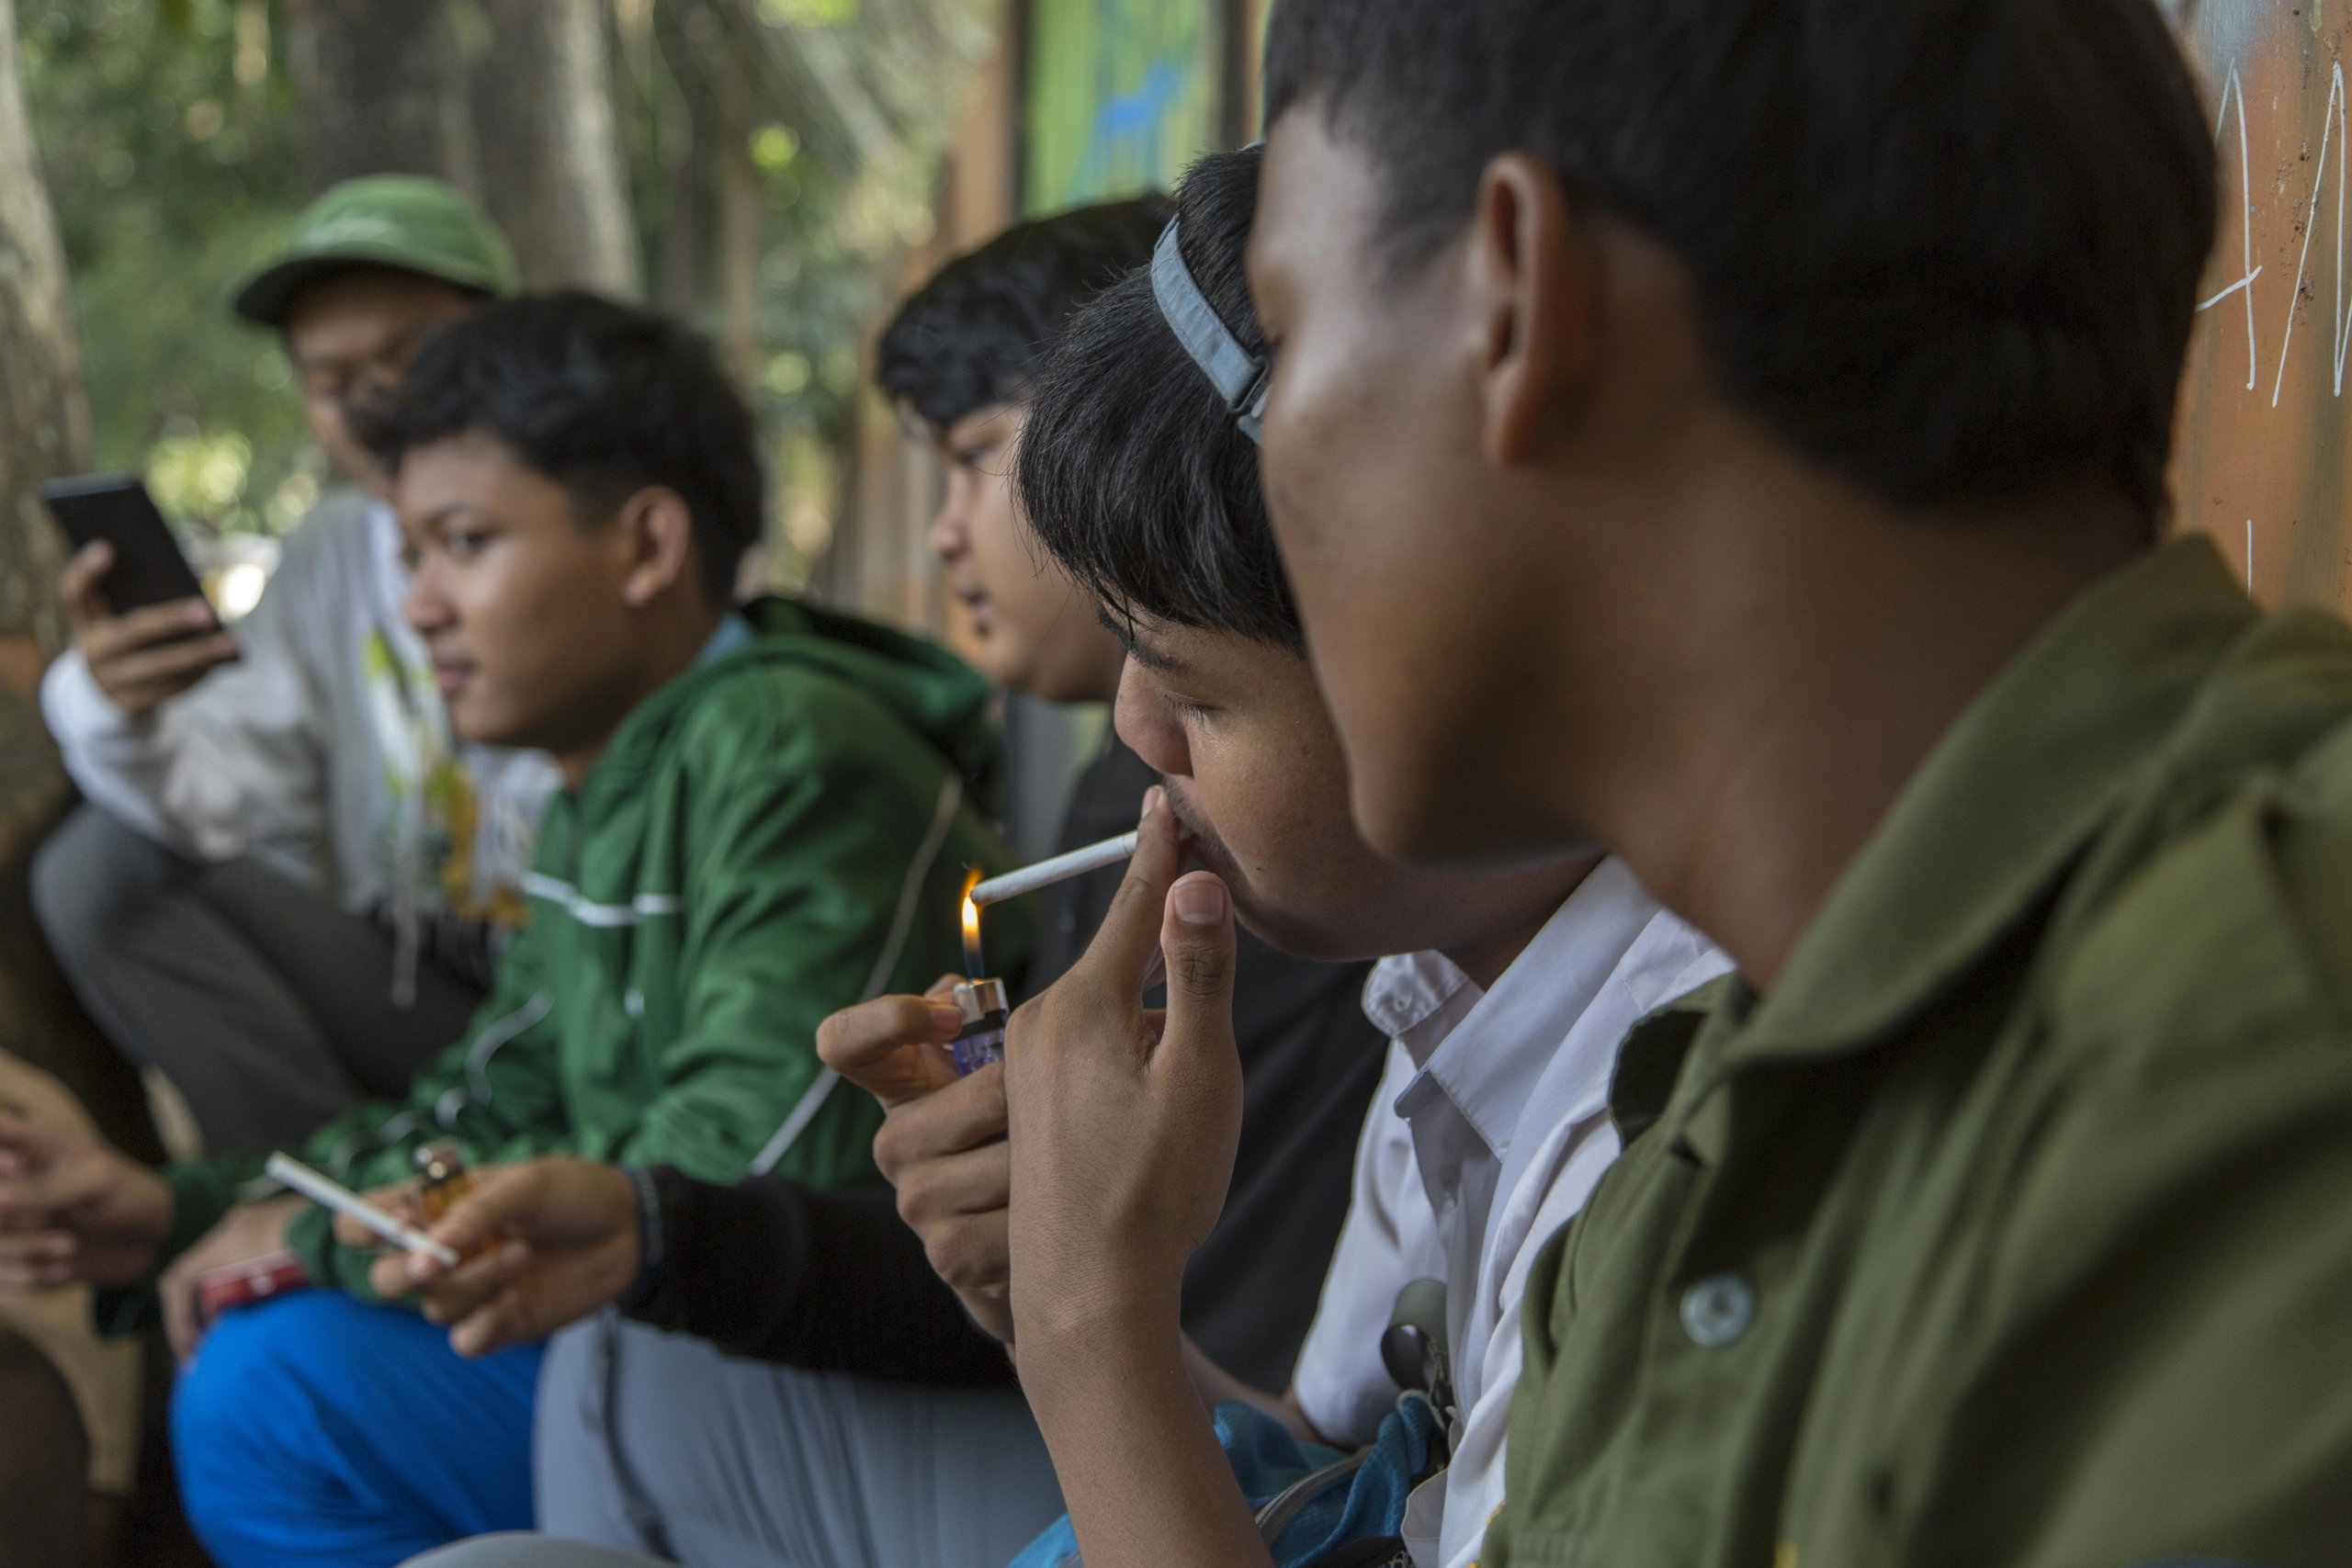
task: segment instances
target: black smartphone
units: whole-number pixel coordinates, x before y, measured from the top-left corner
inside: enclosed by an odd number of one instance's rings
[[[203,594],[200,583],[141,479],[133,476],[93,475],[54,480],[44,485],[41,495],[76,552],[98,539],[110,544],[115,561],[97,586],[115,614]]]

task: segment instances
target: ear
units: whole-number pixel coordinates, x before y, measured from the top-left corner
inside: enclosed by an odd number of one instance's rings
[[[1589,366],[1596,307],[1592,260],[1573,226],[1567,198],[1552,171],[1540,161],[1522,152],[1507,152],[1495,158],[1482,174],[1470,243],[1467,276],[1484,316],[1481,363],[1486,417],[1482,446],[1488,460],[1501,468],[1525,463],[1536,454],[1547,412]]]
[[[665,486],[650,486],[630,495],[619,507],[613,524],[628,558],[622,585],[623,604],[631,610],[645,608],[697,570],[691,510],[683,497]]]

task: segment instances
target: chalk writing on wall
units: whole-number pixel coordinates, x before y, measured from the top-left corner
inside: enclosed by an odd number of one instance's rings
[[[2206,530],[2266,602],[2309,601],[2344,609],[2352,581],[2352,535],[2343,516],[2351,449],[2343,389],[2352,351],[2352,261],[2346,197],[2352,188],[2352,96],[2341,63],[2346,34],[2344,0],[2177,0],[2167,11],[2204,83],[2220,175],[2220,234],[2202,288],[2183,386],[2175,460],[2175,527]]]

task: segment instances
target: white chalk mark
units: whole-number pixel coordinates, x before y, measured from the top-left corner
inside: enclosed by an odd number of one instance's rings
[[[2253,207],[2244,89],[2236,65],[2233,64],[2225,83],[2217,114],[2216,142],[2221,143],[2234,99],[2240,152],[2243,209],[2242,235],[2242,275],[2239,278],[2197,308],[2200,312],[2236,292],[2244,291],[2249,360],[2247,390],[2256,389],[2258,372],[2258,354],[2256,331],[2253,283],[2261,271],[2251,260]]]
[[[2247,518],[2245,525],[2245,557],[2246,588],[2250,597],[2254,591],[2254,527],[2252,518]]]
[[[2250,290],[2251,285],[2263,270],[2261,266],[2256,266],[2251,273],[2226,287],[2196,307],[2198,312],[2209,310],[2232,295],[2243,289]]]
[[[2315,170],[2311,208],[2306,217],[2305,235],[2295,284],[2290,293],[2278,378],[2274,385],[2273,408],[2278,407],[2293,325],[2323,189],[2326,165],[2338,129],[2352,132],[2346,123],[2344,71],[2340,62],[2334,68],[2330,96],[2325,115],[2319,164]],[[2352,149],[2336,152],[2338,174],[2336,224],[2336,271],[2335,299],[2331,313],[2334,357],[2334,392],[2342,397],[2347,344],[2352,343],[2352,320],[2344,310],[2346,164]]]

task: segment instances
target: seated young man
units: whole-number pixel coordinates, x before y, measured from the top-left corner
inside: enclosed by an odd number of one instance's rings
[[[2158,547],[2177,384],[2215,221],[2211,124],[2157,8],[2143,0],[1648,5],[1631,0],[1282,0],[1268,47],[1271,134],[1250,263],[1254,298],[1280,356],[1261,414],[1272,517],[1349,758],[1356,818],[1375,847],[1418,863],[1506,863],[1596,839],[1738,961],[1740,976],[1701,1026],[1664,1020],[1629,1043],[1611,1098],[1627,1152],[1528,1276],[1527,1348],[1488,1565],[2338,1564],[2352,1533],[2352,1403],[2325,1370],[2352,1359],[2352,635],[2332,614],[2258,611],[2203,536]],[[1166,1280],[1217,1192],[1233,1103],[1225,1053],[1179,993],[1160,1043],[1016,1030],[1009,1059],[1012,1286],[1023,1376],[1094,1568],[1264,1562],[1239,1508],[1148,1506],[1207,1447],[1206,1423],[1159,1393],[1178,1336],[1134,1282]],[[1216,969],[1225,895],[1196,873],[1169,896],[1170,967]],[[1158,1399],[1186,1434],[1138,1425],[1138,1402]]]
[[[477,1162],[563,1151],[725,1181],[772,1169],[818,1188],[870,1179],[875,1107],[819,1063],[812,1035],[827,1011],[951,965],[964,867],[1008,863],[985,823],[995,813],[999,749],[981,678],[928,644],[781,600],[732,608],[729,585],[763,513],[752,418],[702,342],[661,318],[576,294],[494,305],[443,330],[421,355],[375,434],[393,472],[413,582],[406,612],[429,650],[455,726],[473,739],[546,748],[565,770],[530,879],[535,919],[508,952],[474,1031],[425,1072],[406,1104],[376,1104],[328,1124],[299,1154],[355,1187],[401,1180],[419,1141],[452,1137]],[[219,1162],[150,1172],[109,1149],[0,1121],[0,1256],[16,1280],[131,1286],[156,1276],[183,1348],[192,1342],[192,1275],[289,1247],[322,1286],[221,1317],[182,1379],[173,1415],[178,1472],[191,1519],[223,1568],[309,1562],[389,1562],[465,1533],[530,1523],[530,1423],[538,1348],[469,1363],[413,1313],[371,1303],[367,1255],[335,1244],[323,1212],[287,1196],[233,1204],[252,1168]],[[1021,961],[1024,935],[1010,921],[994,932],[1008,964]]]
[[[536,1452],[541,1529],[552,1535],[662,1553],[694,1568],[758,1562],[998,1568],[1062,1509],[1049,1463],[1001,1348],[975,1332],[884,1195],[810,1193],[778,1177],[752,1178],[730,1191],[660,1169],[650,1174],[656,1205],[641,1233],[631,1186],[611,1168],[552,1159],[503,1171],[447,1217],[448,1235],[519,1237],[525,1243],[450,1276],[390,1258],[377,1267],[387,1293],[428,1280],[427,1315],[457,1321],[454,1343],[473,1353],[537,1336],[619,1298],[633,1322],[598,1321],[558,1337],[543,1374]],[[1011,455],[1046,348],[1073,309],[1147,263],[1170,208],[1156,197],[1082,209],[1024,224],[949,265],[905,303],[879,344],[881,385],[932,432],[949,479],[931,538],[956,594],[970,605],[985,671],[1005,687],[1061,703],[1113,700],[1125,652],[1085,592],[1036,547],[1016,509]],[[1357,1004],[1368,965],[1301,961],[1246,938],[1234,989],[1247,1123],[1224,1216],[1185,1269],[1183,1321],[1197,1344],[1255,1383],[1279,1388],[1289,1379],[1349,1198],[1351,1143],[1380,1071],[1379,1040]],[[1115,867],[1054,886],[1041,897],[1032,987],[1057,978],[1091,938],[1121,879]],[[1064,829],[1067,848],[1129,829],[1156,773],[1116,740],[1081,779]]]
[[[1184,863],[1165,842],[1138,853],[1119,911],[1069,982],[1015,1021],[1015,1054],[1145,1036],[1128,966],[1160,942],[1172,976],[1167,1026],[1212,1055],[1222,1049],[1227,903],[1247,918],[1264,892],[1258,869],[1231,852],[1238,811],[1205,790],[1231,733],[1269,688],[1311,694],[1336,817],[1347,775],[1306,664],[1258,483],[1255,445],[1229,396],[1194,365],[1207,345],[1181,340],[1170,320],[1205,309],[1237,360],[1265,357],[1243,274],[1261,156],[1251,151],[1204,158],[1183,183],[1171,257],[1112,291],[1071,325],[1041,387],[1022,460],[1023,494],[1046,547],[1098,595],[1131,646],[1121,725],[1169,777],[1171,806],[1193,836],[1189,860],[1216,873],[1214,907],[1186,908],[1163,943],[1161,904]],[[1344,1448],[1369,1442],[1397,1393],[1375,1353],[1400,1280],[1429,1276],[1445,1282],[1447,1349],[1457,1408],[1450,1467],[1418,1491],[1402,1527],[1416,1560],[1464,1566],[1477,1561],[1485,1522],[1502,1497],[1503,1436],[1520,1359],[1519,1288],[1537,1249],[1582,1203],[1620,1147],[1604,1106],[1621,1040],[1634,1021],[1724,973],[1729,962],[1653,901],[1621,862],[1587,852],[1575,863],[1593,868],[1548,918],[1498,953],[1443,942],[1382,960],[1365,991],[1364,1010],[1393,1038],[1387,1075],[1359,1151],[1355,1198],[1287,1406],[1295,1425]],[[1238,1506],[1241,1492],[1222,1463],[1196,1472],[1181,1460],[1131,1502],[1136,1520],[1159,1507]],[[1011,1146],[1064,1135],[1066,1120],[1106,1110],[1092,1086],[1075,1086],[1080,1101],[1048,1111],[1024,1100],[1011,1105]],[[1203,1414],[1195,1400],[1171,1423],[1158,1395],[1129,1410],[1134,1438],[1182,1455]],[[1192,1219],[1132,1189],[1112,1200],[1140,1204],[1127,1218],[1161,1243],[1183,1237]],[[1194,492],[1213,475],[1217,503],[1203,516],[1141,509],[1131,497]],[[1224,558],[1215,595],[1191,584],[1181,564],[1213,547]],[[1158,1269],[1127,1280],[1125,1303],[1156,1319]],[[1262,1399],[1209,1375],[1197,1378],[1204,1395]],[[1122,1323],[1112,1329],[1122,1352],[1139,1348]]]
[[[458,1033],[490,987],[495,954],[522,919],[536,825],[559,777],[545,755],[469,743],[452,734],[426,650],[400,614],[407,588],[384,474],[353,433],[350,416],[389,390],[431,331],[514,286],[506,241],[458,190],[415,175],[371,175],[334,186],[300,217],[287,248],[238,290],[237,315],[279,334],[311,428],[337,479],[295,530],[259,604],[227,633],[200,599],[115,614],[105,600],[109,547],[95,545],[70,562],[61,585],[74,643],[43,675],[41,707],[65,763],[87,802],[43,844],[32,874],[33,908],[75,991],[118,1051],[179,1090],[209,1154],[260,1157],[370,1098],[393,1098]]]

